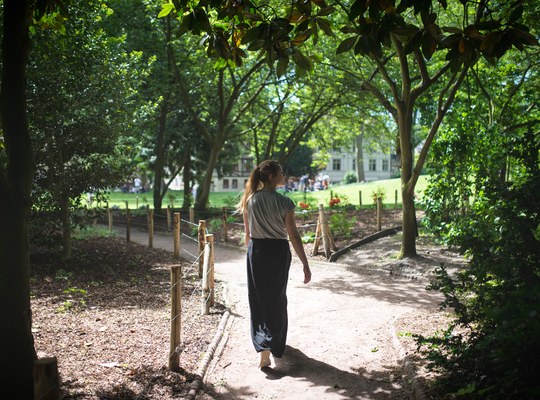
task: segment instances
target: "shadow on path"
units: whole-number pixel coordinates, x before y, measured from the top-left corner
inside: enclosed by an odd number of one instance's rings
[[[391,392],[400,390],[401,372],[394,366],[389,366],[380,371],[368,371],[360,366],[352,368],[352,371],[347,371],[310,357],[298,349],[287,345],[283,359],[275,359],[276,366],[272,368],[268,367],[261,370],[266,376],[266,380],[280,380],[286,378],[299,381],[308,382],[310,387],[319,387],[333,398],[340,396],[349,399],[388,399]],[[220,394],[215,394],[215,399],[250,399],[256,393],[247,386],[234,388],[225,384]],[[300,398],[292,394],[283,393],[281,398]],[[264,389],[257,391],[257,395],[264,393]],[[391,383],[395,381],[395,386]]]

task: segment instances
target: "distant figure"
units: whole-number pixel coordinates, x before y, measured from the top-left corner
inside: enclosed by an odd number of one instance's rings
[[[251,337],[255,349],[260,355],[259,368],[271,366],[270,353],[277,358],[281,358],[285,349],[288,326],[286,291],[291,260],[291,254],[288,237],[303,265],[304,283],[311,281],[311,272],[299,233],[296,227],[294,210],[295,206],[292,200],[277,192],[276,188],[284,183],[283,167],[276,161],[268,160],[263,162],[252,171],[242,198],[237,207],[239,212],[243,214],[245,233],[245,241],[248,248],[247,257],[248,293],[251,321]]]
[[[140,193],[142,188],[142,183],[140,178],[136,177],[133,182],[134,182],[134,187],[133,185],[132,192],[135,193]]]
[[[198,183],[195,183],[192,188],[192,194],[193,200],[196,200],[197,199],[197,195],[198,187],[199,187]]]
[[[329,175],[325,174],[322,178],[322,184],[324,189],[328,189],[330,181]]]
[[[299,190],[305,192],[308,190],[308,185],[309,175],[307,174],[305,174],[301,176],[300,181]]]

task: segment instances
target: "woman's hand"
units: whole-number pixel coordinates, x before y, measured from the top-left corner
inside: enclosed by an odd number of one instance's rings
[[[312,274],[310,269],[309,266],[305,265],[303,268],[304,276],[304,284],[306,284],[310,282],[311,280]]]

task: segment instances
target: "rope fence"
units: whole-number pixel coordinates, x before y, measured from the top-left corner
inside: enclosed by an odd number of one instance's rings
[[[192,317],[182,312],[183,278],[191,274],[200,278],[200,284],[195,286],[187,298],[190,302],[199,296],[201,307],[201,315],[208,315],[215,304],[215,242],[214,235],[208,232],[210,226],[215,229],[221,228],[221,241],[228,242],[230,238],[230,229],[243,227],[243,222],[235,220],[238,215],[225,207],[218,213],[211,213],[214,218],[209,221],[202,218],[195,224],[195,216],[202,217],[203,213],[195,214],[193,207],[188,210],[189,219],[181,219],[181,213],[168,206],[164,211],[158,212],[149,208],[138,209],[136,215],[130,209],[126,201],[126,210],[108,208],[101,210],[92,210],[90,216],[96,224],[98,218],[106,217],[108,229],[112,232],[115,225],[125,225],[127,242],[131,242],[132,228],[148,232],[148,248],[154,248],[154,232],[172,233],[172,249],[175,258],[180,259],[183,251],[191,260],[189,266],[173,265],[170,270],[170,285],[171,307],[170,332],[169,369],[173,371],[179,371],[182,348],[181,328],[188,329],[195,321]],[[327,260],[337,249],[328,218],[333,212],[325,210],[323,204],[319,204],[317,210],[304,210],[296,212],[297,217],[304,219],[304,223],[297,224],[297,228],[305,231],[314,229],[315,233],[312,255],[317,255],[321,246]],[[382,197],[376,198],[376,231],[382,230]],[[197,243],[197,253],[193,254],[181,245],[184,240]],[[308,218],[316,219],[316,222],[306,222]],[[363,195],[359,192],[359,200],[361,205]],[[181,227],[192,234],[182,232]],[[397,192],[395,202],[397,208]],[[144,223],[144,213],[147,219]]]

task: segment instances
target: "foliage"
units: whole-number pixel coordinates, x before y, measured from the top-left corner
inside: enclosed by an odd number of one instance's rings
[[[446,332],[438,337],[420,338],[420,343],[427,346],[425,351],[435,368],[439,368],[448,373],[443,382],[447,391],[462,393],[467,398],[498,399],[531,399],[540,396],[540,386],[537,378],[540,373],[540,365],[537,355],[540,351],[540,218],[540,146],[539,133],[526,129],[497,149],[513,158],[514,168],[511,181],[504,180],[492,166],[498,163],[499,155],[489,154],[492,162],[479,169],[475,178],[477,187],[476,198],[467,217],[458,219],[446,230],[448,243],[462,247],[470,259],[470,266],[453,278],[443,269],[439,270],[438,279],[430,288],[442,291],[445,297],[444,306],[454,309],[456,318]]]
[[[75,217],[69,218],[67,208],[80,207],[82,193],[102,191],[121,181],[127,170],[131,154],[122,137],[128,130],[132,112],[130,100],[136,89],[136,81],[143,73],[141,68],[135,66],[139,59],[138,54],[117,53],[117,47],[123,38],[111,38],[104,33],[100,22],[108,16],[108,9],[95,1],[90,1],[72,10],[64,25],[65,32],[49,31],[36,31],[33,36],[34,45],[28,69],[28,99],[29,123],[35,148],[35,157],[37,169],[33,189],[33,210],[42,213],[31,232],[49,240],[66,237],[66,225],[81,221]],[[63,234],[58,236],[57,224],[62,224]],[[46,223],[42,223],[46,216],[54,218]],[[35,230],[37,228],[48,228],[48,232]]]
[[[349,239],[352,235],[352,229],[356,224],[357,221],[355,216],[351,216],[347,214],[344,210],[340,210],[332,214],[331,214],[329,223],[331,231],[335,234],[341,236],[346,239]]]
[[[378,199],[381,199],[381,202],[384,203],[384,201],[386,198],[386,190],[385,188],[381,186],[377,186],[373,192],[372,192],[371,196],[374,204],[377,204]]]
[[[357,175],[355,171],[347,171],[344,175],[343,179],[343,183],[346,184],[356,183],[358,179],[357,180]]]

